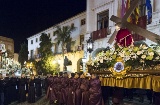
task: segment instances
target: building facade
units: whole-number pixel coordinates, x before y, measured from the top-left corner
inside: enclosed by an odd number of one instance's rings
[[[71,47],[71,51],[70,52],[66,52],[65,56],[72,62],[72,65],[66,68],[68,68],[67,70],[75,72],[78,68],[78,72],[80,69],[81,60],[83,56],[83,46],[84,36],[86,33],[86,22],[85,24],[86,18],[86,12],[83,12],[66,20],[49,28],[32,36],[28,38],[27,37],[28,43],[28,50],[29,54],[28,55],[28,59],[35,58],[33,59],[37,59],[39,58],[38,54],[38,50],[40,42],[40,37],[42,33],[46,33],[50,38],[52,43],[53,43],[52,52],[58,54],[55,57],[58,62],[60,65],[60,69],[62,72],[63,68],[63,63],[64,61],[61,55],[62,51],[61,47],[60,46],[56,48],[54,43],[56,43],[54,39],[56,38],[53,34],[56,29],[56,27],[57,25],[61,27],[66,26],[68,26],[75,25],[73,26],[77,28],[71,33],[72,40],[77,42]]]

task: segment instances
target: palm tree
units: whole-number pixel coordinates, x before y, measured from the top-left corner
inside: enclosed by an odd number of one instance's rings
[[[61,44],[62,51],[63,61],[64,59],[64,52],[67,44],[75,44],[75,41],[72,41],[71,33],[77,28],[73,26],[75,25],[70,25],[72,26],[65,26],[61,27],[59,26],[55,27],[58,29],[53,33],[53,35],[56,36],[55,40],[57,44],[57,45]]]

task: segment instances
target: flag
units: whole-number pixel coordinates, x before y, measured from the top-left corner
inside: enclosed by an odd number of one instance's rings
[[[137,6],[134,11],[133,14],[135,20],[135,24],[139,23],[138,22],[140,11],[139,10],[139,6]]]
[[[121,11],[121,17],[122,19],[125,13],[125,7],[126,9],[125,4],[125,0],[122,0],[122,4]]]
[[[126,6],[125,11],[127,11],[130,7],[130,0],[127,0],[126,2]],[[128,17],[127,21],[130,22],[132,21],[131,15],[130,17]]]
[[[152,8],[151,1],[150,0],[146,0],[146,4],[147,12],[147,19],[149,25],[152,21]]]

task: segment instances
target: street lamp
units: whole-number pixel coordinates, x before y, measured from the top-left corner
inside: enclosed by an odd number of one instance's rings
[[[90,54],[93,50],[93,41],[91,37],[89,37],[89,39],[87,41],[87,50]]]

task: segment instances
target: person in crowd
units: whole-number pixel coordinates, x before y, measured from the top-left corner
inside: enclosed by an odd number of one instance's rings
[[[59,76],[57,80],[57,86],[56,91],[57,89],[57,95],[58,105],[64,105],[65,103],[63,102],[65,102],[62,91],[63,85],[64,84],[62,84],[64,80],[63,73],[64,72],[59,72]]]
[[[48,85],[47,98],[49,99],[50,103],[50,104],[54,104],[54,103],[56,99],[55,91],[53,86],[54,84],[54,78],[55,77],[51,76],[49,77],[48,78],[48,83],[49,87]]]
[[[66,72],[63,73],[62,87],[61,91],[63,96],[64,104],[68,103],[67,102],[68,92],[69,86],[69,82],[68,73]]]
[[[81,75],[81,77],[82,79],[80,88],[82,92],[82,98],[81,105],[89,105],[89,82],[90,74],[88,73],[84,76],[85,75]]]
[[[25,102],[26,100],[26,87],[27,83],[26,85],[27,81],[25,77],[25,74],[22,74],[20,79],[19,82],[19,102]]]
[[[10,92],[11,92],[10,89],[10,84],[11,86],[10,81],[9,74],[6,74],[6,77],[4,79],[5,84],[4,89],[4,105],[7,105],[11,103]]]
[[[10,97],[11,95],[10,99],[11,97],[11,102],[17,101],[17,97],[18,97],[17,93],[18,85],[17,87],[18,83],[17,85],[17,79],[14,73],[12,73],[12,77],[10,79],[10,85],[11,83],[10,92]]]
[[[39,76],[35,78],[35,85],[36,91],[35,92],[37,97],[40,98],[42,94],[42,82],[40,76]]]
[[[96,74],[92,74],[92,78],[91,76],[92,79],[90,81],[90,87],[89,91],[90,95],[89,100],[89,105],[103,105],[103,102],[101,88],[101,83],[97,75]]]
[[[154,92],[154,105],[160,105],[160,92]]]
[[[49,84],[48,81],[49,75],[48,73],[45,79],[44,80],[44,84],[45,92],[47,95],[47,92]]]
[[[4,105],[4,88],[5,84],[2,74],[0,72],[0,105]]]
[[[75,77],[76,75],[76,80],[74,84],[76,85],[75,98],[75,105],[81,105],[82,93],[80,88],[81,82],[83,76],[83,72],[79,72],[81,73],[76,73]],[[80,79],[80,77],[81,77],[81,78]]]
[[[114,87],[113,90],[112,103],[116,105],[122,104],[123,102],[123,96],[124,98],[123,92],[123,88],[118,87]]]
[[[67,105],[74,105],[75,101],[75,91],[74,84],[75,78],[74,80],[75,74],[76,73],[71,73],[71,78],[69,78],[69,83],[68,94],[67,101]]]
[[[28,103],[35,103],[35,86],[34,75],[31,75],[29,80],[29,84],[28,95]]]

